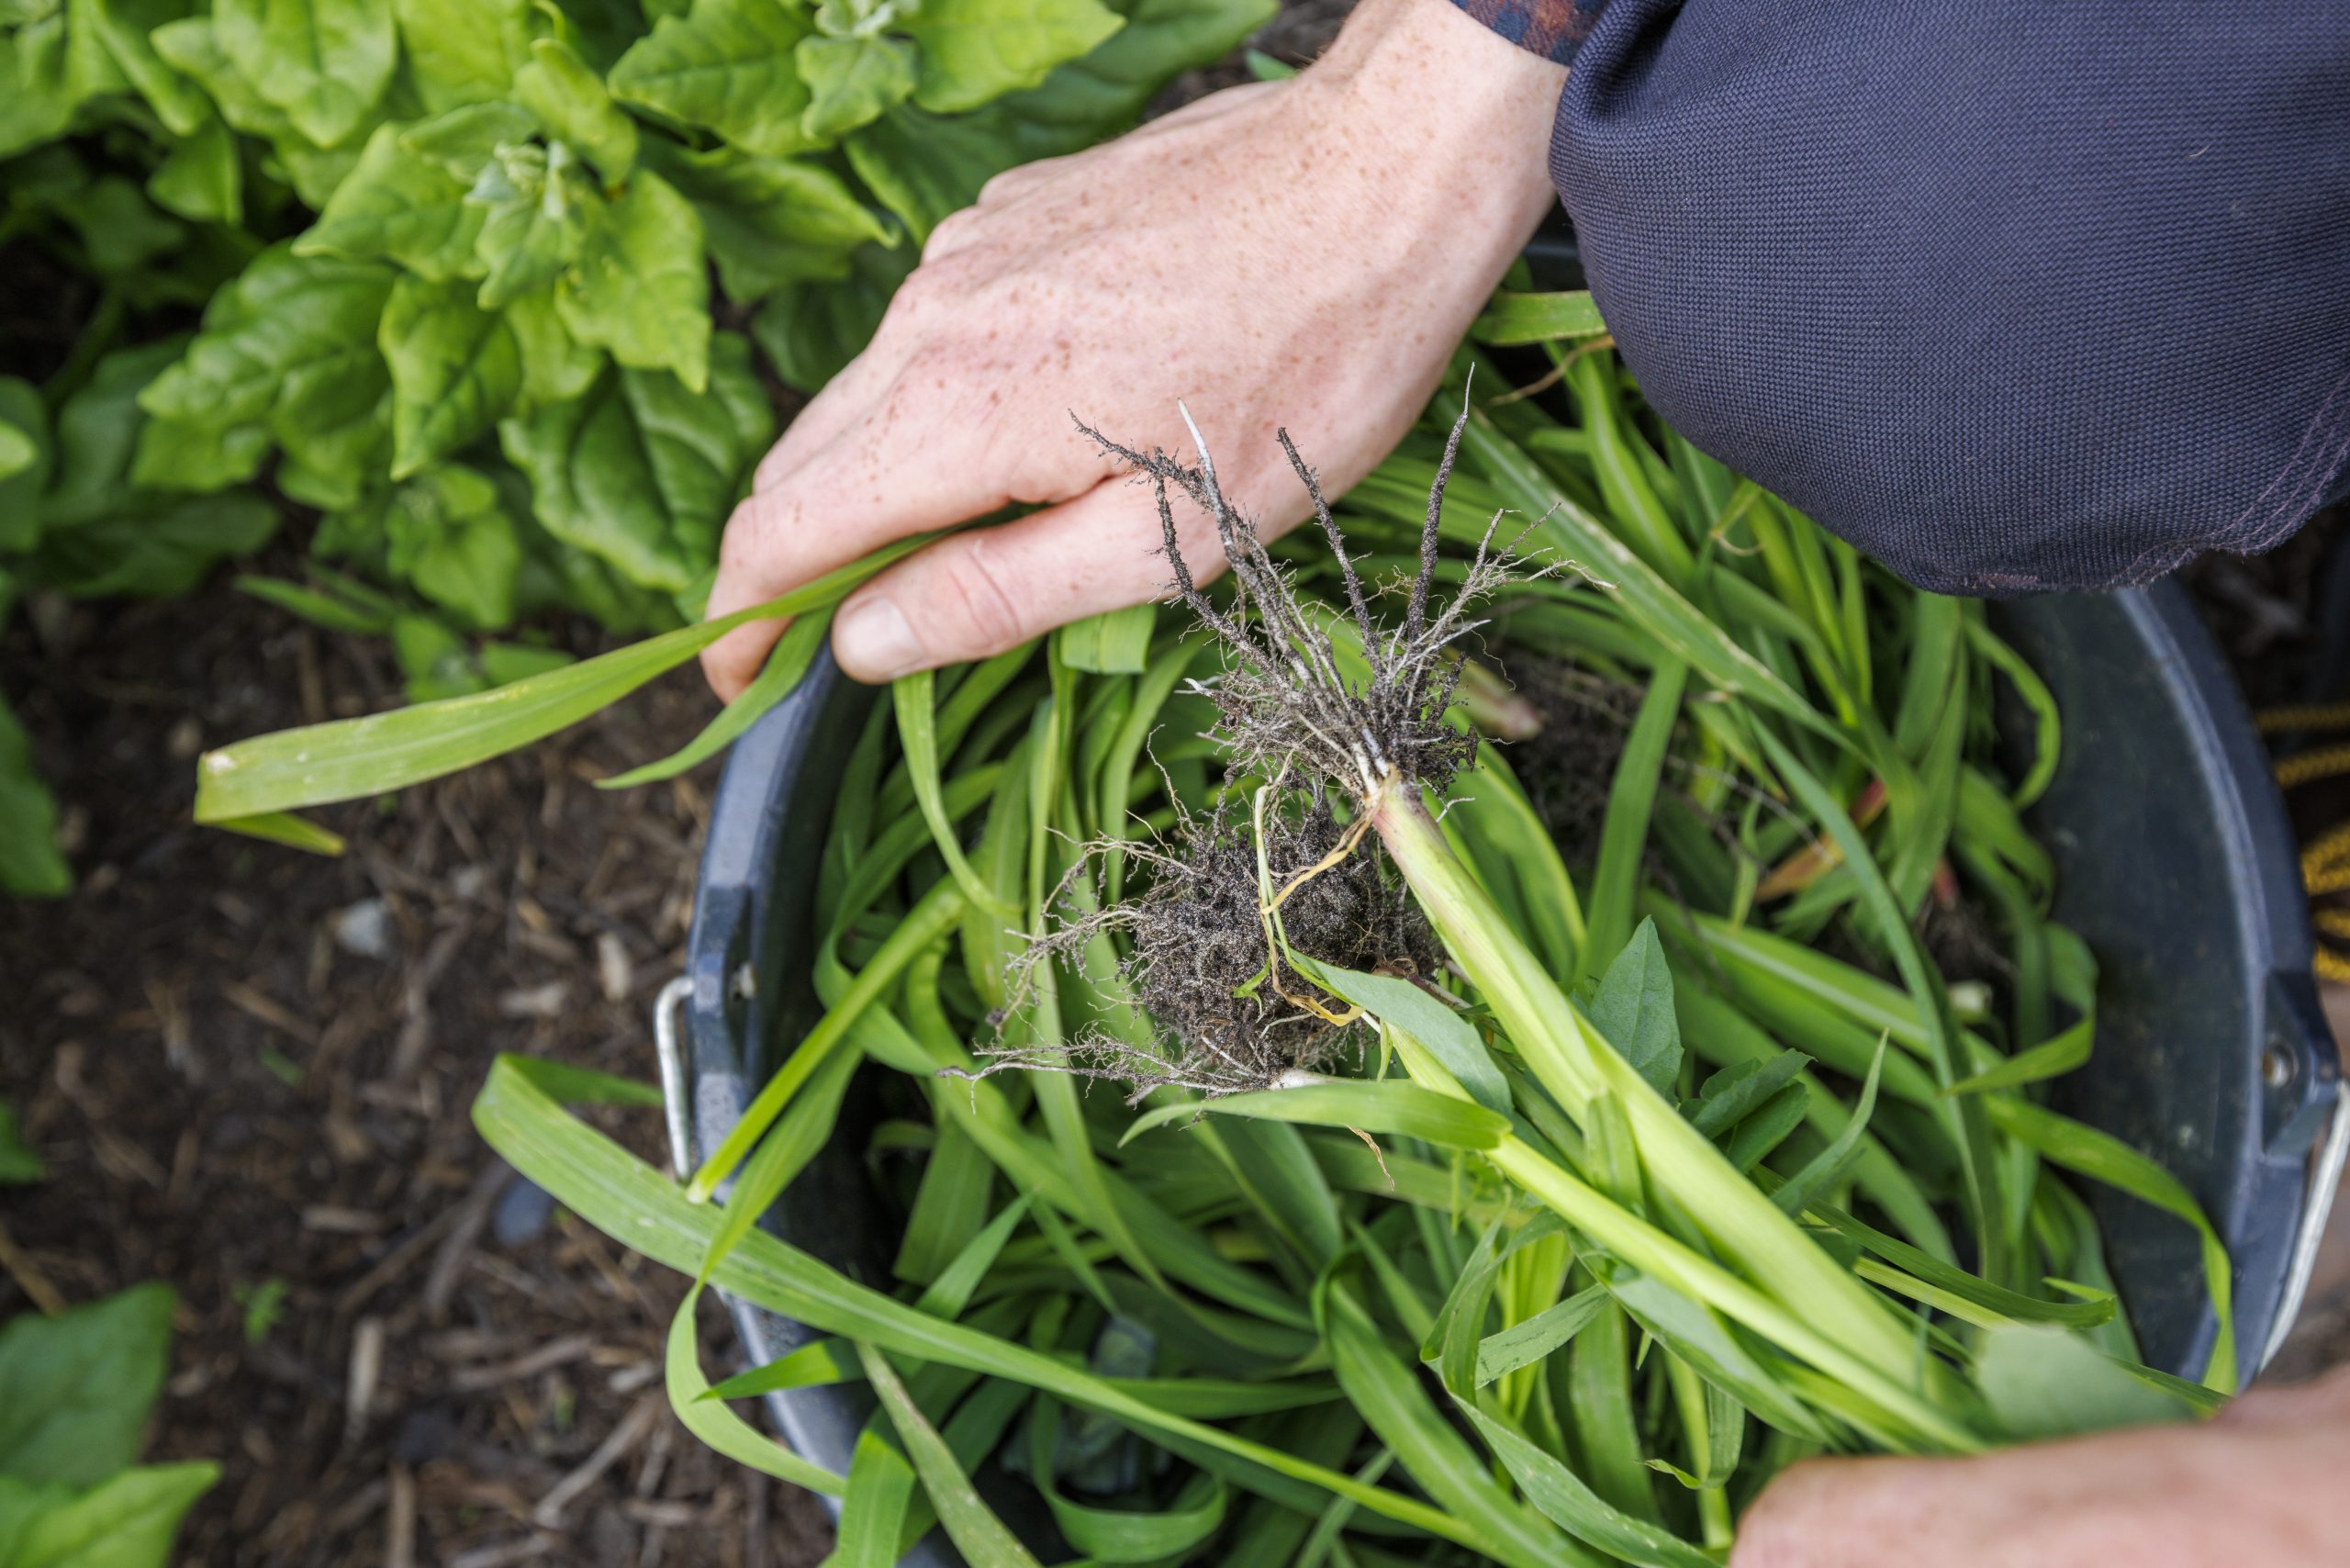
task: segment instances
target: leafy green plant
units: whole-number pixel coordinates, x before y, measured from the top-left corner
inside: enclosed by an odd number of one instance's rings
[[[139,1464],[150,1412],[167,1372],[173,1293],[162,1284],[147,1284],[51,1317],[28,1312],[0,1326],[0,1563],[9,1568],[55,1568],[102,1562],[111,1568],[160,1568],[170,1560],[172,1540],[187,1508],[218,1479],[218,1466],[207,1463]]]
[[[278,514],[251,486],[320,511],[308,581],[250,580],[248,588],[330,628],[389,639],[419,701],[478,690],[563,662],[538,640],[498,635],[553,610],[585,613],[616,633],[656,632],[699,613],[725,518],[775,431],[774,383],[815,389],[861,348],[932,228],[1004,167],[1078,149],[1125,129],[1176,72],[1225,53],[1271,11],[1269,0],[7,0],[0,22],[0,241],[23,244],[94,286],[95,301],[65,364],[43,388],[0,379],[0,617],[17,592],[172,594],[269,536]],[[0,711],[0,890],[55,894],[68,884],[53,816],[15,722]],[[201,307],[194,332],[119,347]]]

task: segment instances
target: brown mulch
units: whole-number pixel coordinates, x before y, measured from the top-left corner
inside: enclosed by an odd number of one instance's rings
[[[196,753],[235,737],[384,704],[397,678],[380,645],[319,633],[220,584],[178,604],[36,609],[0,640],[5,683],[69,812],[80,890],[59,904],[0,903],[0,1094],[17,1103],[50,1179],[0,1196],[0,1317],[50,1296],[77,1303],[149,1278],[180,1292],[178,1343],[150,1456],[219,1461],[225,1478],[190,1518],[180,1562],[209,1568],[379,1563],[812,1564],[829,1546],[829,1525],[816,1501],[712,1456],[678,1427],[661,1392],[658,1355],[682,1282],[561,1214],[495,1160],[470,1128],[465,1110],[494,1054],[514,1049],[649,1078],[651,997],[678,968],[713,769],[626,795],[594,790],[589,781],[681,744],[715,707],[688,674],[543,747],[450,781],[323,813],[352,844],[338,862],[195,828],[187,818]]]

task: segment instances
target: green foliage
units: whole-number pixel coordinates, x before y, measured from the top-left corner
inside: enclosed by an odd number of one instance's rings
[[[390,638],[416,695],[456,695],[556,656],[518,642],[476,640],[552,609],[584,612],[620,633],[657,630],[699,612],[723,522],[774,431],[768,378],[813,390],[863,347],[932,226],[1005,166],[1118,133],[1173,73],[1226,51],[1271,10],[1268,0],[707,0],[646,6],[568,0],[9,0],[0,6],[0,241],[40,247],[100,289],[81,345],[46,388],[0,378],[0,616],[21,593],[173,594],[270,536],[277,512],[259,486],[324,513],[312,553],[353,568],[386,597],[361,604],[348,577],[262,590],[324,623]],[[56,893],[70,881],[22,731],[0,708],[0,891]]]
[[[27,1313],[0,1327],[0,1563],[8,1568],[164,1568],[182,1516],[218,1477],[218,1467],[206,1462],[142,1467],[137,1463],[148,1418],[166,1370],[173,1293],[162,1284],[147,1284],[50,1318]]]

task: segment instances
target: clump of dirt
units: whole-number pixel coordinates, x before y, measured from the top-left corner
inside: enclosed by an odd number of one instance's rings
[[[1289,962],[1288,952],[1351,969],[1425,977],[1442,961],[1435,933],[1371,845],[1362,845],[1319,800],[1257,825],[1227,810],[1188,823],[1169,846],[1136,851],[1151,871],[1147,888],[1131,902],[1069,918],[1023,955],[1022,970],[1056,957],[1072,957],[1100,935],[1117,929],[1129,938],[1121,970],[1132,995],[1156,1026],[1147,1043],[1101,1033],[1051,1050],[1005,1050],[1001,1064],[1057,1069],[1125,1081],[1140,1095],[1167,1085],[1227,1094],[1273,1087],[1287,1072],[1326,1067],[1349,1043],[1355,1022]]]

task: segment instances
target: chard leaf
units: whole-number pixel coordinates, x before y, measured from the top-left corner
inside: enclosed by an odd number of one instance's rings
[[[4,700],[0,702],[0,892],[27,897],[61,897],[72,890],[73,877],[56,838],[57,814],[53,798],[33,767],[28,736]],[[5,577],[0,575],[0,589],[5,589]]]
[[[793,50],[812,29],[800,10],[768,0],[697,0],[686,17],[662,17],[651,34],[632,46],[610,72],[609,86],[615,96],[714,132],[743,151],[772,156],[800,151],[813,146],[801,124],[812,95],[794,67]]]
[[[507,456],[530,477],[538,521],[559,539],[607,561],[632,582],[673,593],[688,589],[715,559],[718,534],[744,472],[765,445],[772,423],[742,339],[724,333],[714,345],[711,386],[703,395],[690,393],[666,374],[608,369],[584,395],[506,422],[499,432]]]
[[[164,23],[151,30],[149,40],[161,61],[196,82],[204,89],[227,122],[238,131],[269,140],[286,134],[291,126],[283,110],[262,96],[225,52],[213,17],[202,15]],[[0,151],[6,149],[5,130],[0,129]]]
[[[390,0],[218,0],[213,17],[221,49],[262,98],[284,111],[294,129],[319,147],[330,149],[357,133],[384,95],[397,60],[397,44]]]
[[[408,149],[399,128],[387,123],[374,130],[352,170],[336,187],[315,224],[293,242],[297,256],[394,261],[429,281],[444,282],[477,269],[474,250],[485,218],[484,207],[466,199],[466,187],[440,162]]]
[[[55,140],[67,127],[82,96],[68,81],[66,18],[52,15],[0,33],[0,159]]]
[[[495,102],[507,96],[516,72],[529,60],[532,7],[529,0],[392,0],[408,71],[426,108],[436,113],[469,104]]]
[[[382,318],[378,337],[393,386],[394,447],[391,476],[404,479],[439,458],[459,451],[490,431],[513,408],[522,386],[520,351],[512,332],[500,317],[478,308],[473,287],[464,282],[437,284],[404,275],[393,288]]]
[[[927,0],[902,26],[922,46],[922,73],[916,101],[928,112],[951,113],[972,109],[1011,92],[1039,86],[1055,67],[1088,53],[1119,30],[1124,19],[1096,0]]]
[[[524,295],[551,290],[565,268],[578,256],[588,226],[600,218],[603,200],[565,143],[546,147],[505,145],[481,171],[466,200],[487,209],[476,250],[487,270],[477,297],[483,309],[496,309]]]
[[[297,440],[317,432],[318,411],[302,404],[350,378],[371,385],[383,362],[374,344],[395,274],[377,263],[298,256],[282,245],[263,252],[207,306],[203,327],[182,354],[140,392],[137,403],[151,418],[140,433],[131,479],[161,488],[211,489],[252,476],[274,436],[291,431]]]
[[[624,196],[610,205],[589,231],[572,275],[556,290],[556,303],[565,324],[579,342],[606,349],[622,364],[633,369],[671,369],[688,390],[699,394],[709,384],[711,322],[700,222],[690,204],[667,183],[647,170],[633,177]]]
[[[405,128],[398,135],[402,147],[411,154],[439,164],[451,177],[470,188],[495,157],[500,145],[526,143],[539,129],[535,117],[509,102],[467,103]]]
[[[148,180],[147,194],[160,206],[185,218],[236,226],[242,221],[242,167],[235,139],[224,120],[215,117],[205,119],[195,131],[173,145]]]
[[[79,37],[102,46],[118,70],[174,136],[186,138],[215,119],[200,87],[166,64],[155,52],[150,36],[158,26],[186,15],[185,0],[68,0],[68,24]]]
[[[863,204],[837,174],[817,164],[747,155],[722,147],[701,153],[666,140],[647,144],[647,160],[695,206],[704,227],[706,241],[727,297],[739,302],[755,303],[788,283],[851,277],[853,252],[864,244],[893,245],[896,230]],[[871,333],[869,325],[858,337],[859,345]]]
[[[777,289],[752,322],[753,334],[785,382],[806,392],[817,391],[860,353],[876,330],[898,285],[918,262],[915,246],[901,244],[892,249],[868,242],[849,253],[849,276],[838,281],[787,284]]]
[[[29,1481],[91,1486],[137,1461],[149,1413],[166,1374],[173,1293],[162,1283],[148,1283],[53,1316],[22,1313],[0,1326],[0,1473]]]
[[[566,143],[597,167],[608,183],[621,183],[633,167],[639,145],[634,123],[616,106],[603,82],[567,47],[557,39],[542,38],[532,43],[530,62],[514,73],[514,100],[536,117],[550,137]]]
[[[31,548],[40,531],[40,502],[54,464],[47,404],[36,386],[17,376],[0,376],[0,553],[18,553]]]
[[[552,287],[519,297],[505,308],[504,319],[516,338],[522,360],[522,402],[526,411],[579,397],[590,386],[607,361],[603,352],[575,341],[556,307]]]
[[[841,38],[814,36],[802,39],[793,50],[796,67],[813,95],[802,117],[802,128],[811,145],[824,144],[872,120],[913,92],[915,82],[914,54],[910,45],[878,34]]]
[[[173,1539],[188,1507],[218,1481],[218,1466],[207,1462],[125,1468],[80,1495],[40,1489],[36,1504],[9,1521],[16,1527],[7,1561],[14,1568],[164,1568],[171,1559]],[[0,1510],[9,1509],[10,1495],[0,1492]]]

